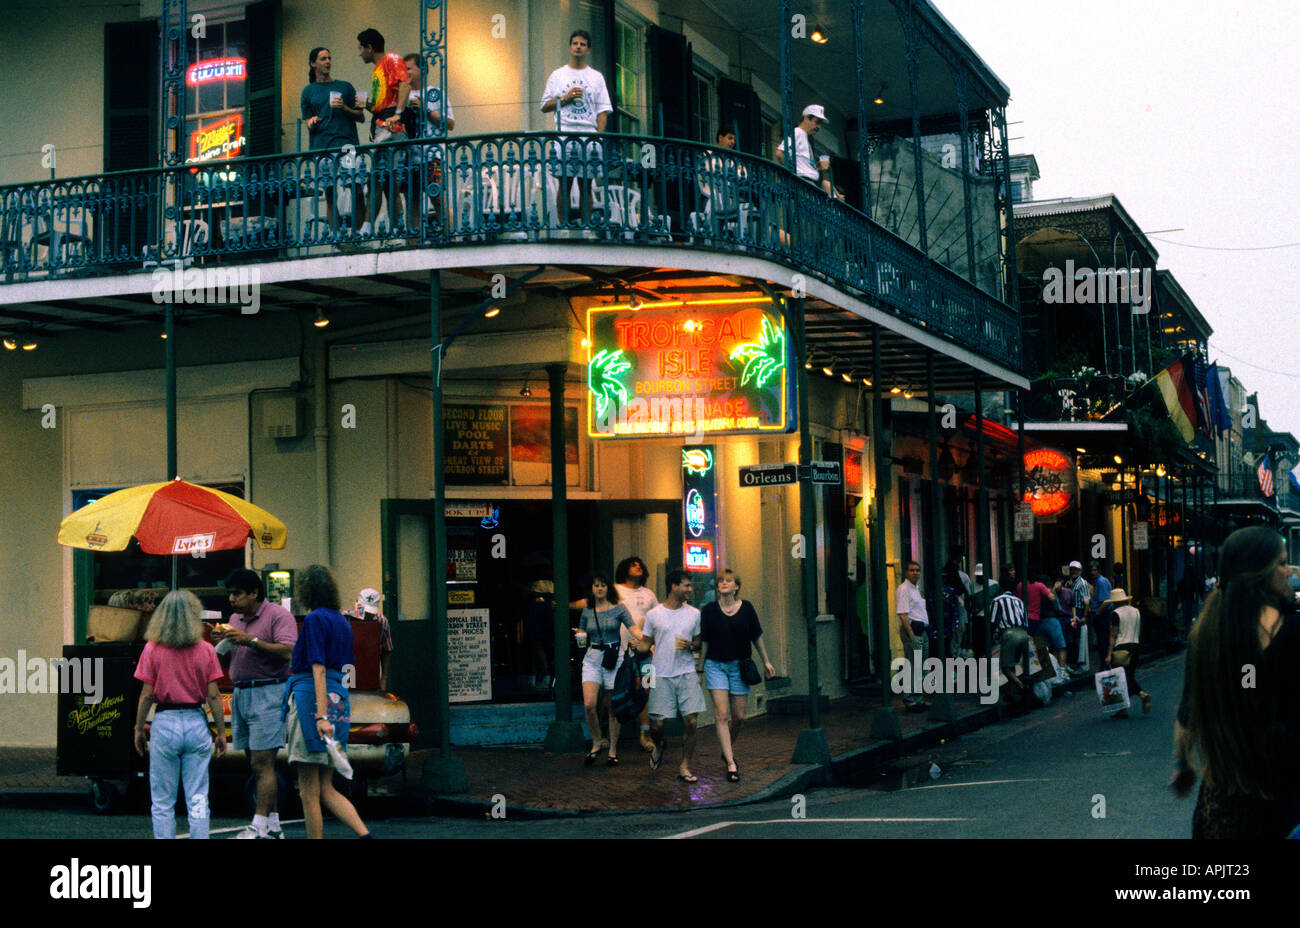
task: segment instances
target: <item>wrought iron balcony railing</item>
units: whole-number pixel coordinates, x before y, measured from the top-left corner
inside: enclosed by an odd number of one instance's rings
[[[749,155],[676,140],[610,135],[524,133],[391,143],[357,148],[200,163],[0,187],[0,267],[4,282],[127,273],[163,265],[249,262],[361,249],[445,247],[469,243],[593,239],[614,247],[649,245],[693,248],[766,257],[888,308],[899,317],[1014,371],[1022,371],[1020,326],[1011,309],[853,209],[779,166]],[[557,195],[563,184],[570,190],[567,204]]]
[[[1272,508],[1289,505],[1289,488],[1274,480],[1274,494],[1266,497],[1261,488],[1258,476],[1255,471],[1222,473],[1217,477],[1218,489],[1217,497],[1219,501],[1256,501]]]

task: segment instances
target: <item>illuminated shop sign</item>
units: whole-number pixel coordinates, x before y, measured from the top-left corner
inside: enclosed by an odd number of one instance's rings
[[[245,139],[242,133],[242,114],[233,114],[216,122],[200,128],[190,134],[190,155],[187,162],[200,162],[212,160],[222,160],[236,157],[241,153],[245,143]]]
[[[717,506],[716,473],[714,469],[714,447],[709,445],[685,446],[682,453],[684,503],[683,510],[684,538],[683,566],[688,571],[710,573],[714,570],[713,549],[717,534]]]
[[[1024,500],[1032,505],[1034,515],[1039,518],[1055,516],[1068,510],[1075,502],[1077,482],[1074,464],[1067,455],[1052,449],[1039,449],[1025,453],[1024,462],[1026,485]]]
[[[217,81],[244,80],[246,76],[246,59],[238,57],[229,57],[196,62],[187,69],[186,82],[189,87]]]
[[[591,309],[588,313],[588,435],[599,438],[787,431],[793,427],[789,351],[783,316],[768,303],[757,305],[631,309],[627,306]]]

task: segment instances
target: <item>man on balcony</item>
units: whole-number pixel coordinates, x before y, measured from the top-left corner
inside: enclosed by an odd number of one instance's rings
[[[828,185],[821,184],[821,171],[818,163],[813,161],[811,140],[828,121],[823,106],[816,104],[810,104],[803,110],[801,122],[793,129],[796,175],[828,190]],[[778,163],[786,164],[786,140],[782,140],[776,151]]]
[[[587,64],[591,42],[589,32],[575,29],[570,38],[570,59],[568,64],[555,69],[549,76],[545,86],[541,108],[542,112],[557,114],[557,132],[599,133],[604,131],[608,114],[613,110],[603,74]],[[583,145],[577,142],[566,144],[560,154],[561,166],[556,202],[558,223],[568,225],[571,178],[576,175],[580,190],[580,209],[584,222],[590,217],[591,179],[600,176],[600,165],[603,152],[599,143],[594,141]]]
[[[367,28],[357,35],[359,54],[363,61],[374,66],[367,103],[372,115],[370,138],[377,143],[404,138],[404,115],[411,88],[406,67],[401,57],[394,53],[385,53],[385,38],[378,30]],[[390,225],[396,226],[400,214],[397,205],[396,175],[392,155],[376,156],[375,168],[383,171],[395,188],[388,193]],[[378,215],[384,184],[382,175],[372,179],[371,189],[370,218],[362,227],[361,235],[369,235],[371,223]]]

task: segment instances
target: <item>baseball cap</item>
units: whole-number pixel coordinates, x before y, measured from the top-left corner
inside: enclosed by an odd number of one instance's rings
[[[1076,560],[1069,563],[1068,567],[1072,569],[1082,569],[1082,564]]]
[[[358,604],[365,614],[378,614],[380,604],[382,597],[378,590],[371,588],[366,588],[361,590],[358,596]]]
[[[813,116],[828,124],[829,120],[825,113],[823,106],[816,104],[810,104],[803,109],[802,116]]]

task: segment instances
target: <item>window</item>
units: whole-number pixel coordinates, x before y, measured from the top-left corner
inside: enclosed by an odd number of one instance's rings
[[[620,17],[616,21],[615,93],[618,131],[628,134],[640,134],[645,116],[645,85],[642,76],[644,72],[644,42],[641,28]]]
[[[693,76],[692,89],[694,96],[694,115],[693,138],[702,143],[711,144],[715,142],[715,133],[718,126],[716,79],[706,72],[696,69]]]
[[[240,156],[243,152],[247,128],[244,124],[248,70],[247,24],[242,20],[207,24],[205,37],[196,38],[186,32],[188,62],[185,80],[185,128],[180,142],[184,160],[192,162],[223,160]]]

